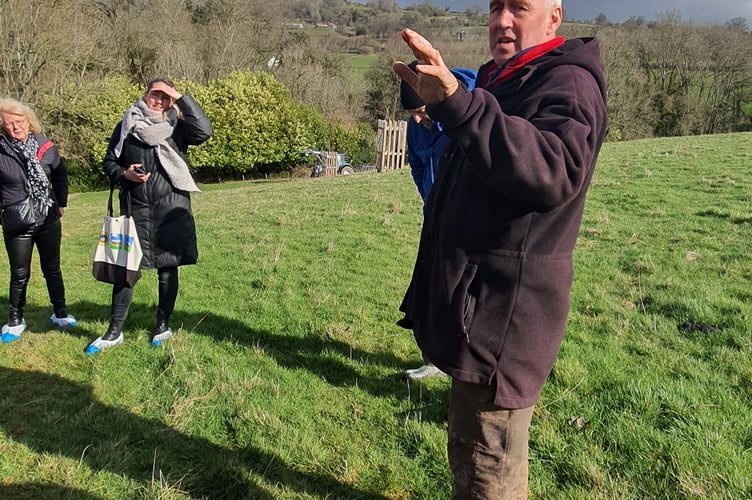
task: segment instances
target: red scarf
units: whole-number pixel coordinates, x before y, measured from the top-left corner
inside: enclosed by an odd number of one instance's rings
[[[565,41],[564,37],[559,36],[539,45],[531,47],[520,52],[511,58],[500,68],[494,63],[490,64],[488,69],[478,78],[477,86],[487,89],[494,87],[510,77],[519,70],[536,59],[556,48],[562,45]]]

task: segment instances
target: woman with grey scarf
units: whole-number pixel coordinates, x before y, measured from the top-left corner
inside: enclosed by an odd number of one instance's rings
[[[178,293],[178,266],[196,264],[198,256],[195,224],[192,212],[190,193],[199,191],[190,173],[187,151],[189,145],[199,145],[211,137],[213,130],[209,119],[191,96],[179,93],[169,79],[159,78],[148,83],[146,93],[126,111],[121,122],[115,127],[104,160],[104,170],[112,183],[120,188],[120,201],[121,213],[130,215],[135,223],[143,254],[141,269],[157,269],[159,298],[156,314],[156,323],[150,343],[156,348],[174,334],[169,324]],[[88,345],[86,352],[91,355],[120,344],[123,340],[123,327],[132,299],[133,290],[125,283],[113,284],[110,324],[106,332]]]
[[[61,218],[67,204],[68,186],[67,172],[53,143],[43,135],[36,115],[30,107],[14,99],[0,99],[0,210],[4,241],[10,263],[10,276],[8,321],[1,329],[2,343],[18,340],[26,327],[24,315],[27,286],[30,277],[32,253],[35,244],[38,251],[41,270],[44,276],[53,310],[49,320],[56,327],[76,326],[76,319],[67,313],[64,284],[60,264],[61,234]]]

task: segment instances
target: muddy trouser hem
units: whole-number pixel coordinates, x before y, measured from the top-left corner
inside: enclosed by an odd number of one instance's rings
[[[528,487],[528,434],[534,407],[519,409],[505,409],[494,406],[495,386],[475,384],[453,380],[449,400],[448,437],[447,451],[452,477],[452,499],[526,499]]]

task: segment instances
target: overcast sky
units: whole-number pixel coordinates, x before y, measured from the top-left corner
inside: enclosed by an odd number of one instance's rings
[[[682,21],[692,21],[698,24],[710,23],[723,24],[730,19],[737,17],[745,18],[752,27],[752,0],[562,0],[567,20],[593,20],[601,13],[605,14],[610,22],[620,23],[632,16],[640,16],[649,21],[655,20],[657,15],[663,13],[674,10],[679,11]],[[448,7],[455,11],[462,11],[471,6],[481,6],[487,11],[489,2],[484,0],[433,0],[434,4],[440,7]],[[398,0],[399,4],[404,6],[421,2],[418,0]]]
[[[623,22],[631,16],[641,16],[649,20],[654,20],[658,14],[676,10],[680,13],[682,20],[695,22],[699,24],[708,23],[723,24],[730,19],[737,17],[746,18],[748,23],[752,23],[752,0],[563,0],[563,4],[567,17],[571,19],[579,19],[592,20],[600,13],[604,13],[611,22]]]

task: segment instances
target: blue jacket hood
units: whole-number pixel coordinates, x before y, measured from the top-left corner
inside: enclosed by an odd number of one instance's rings
[[[465,68],[455,68],[450,70],[453,74],[458,80],[468,91],[472,91],[475,87],[476,75],[477,75],[476,71],[471,69]]]

